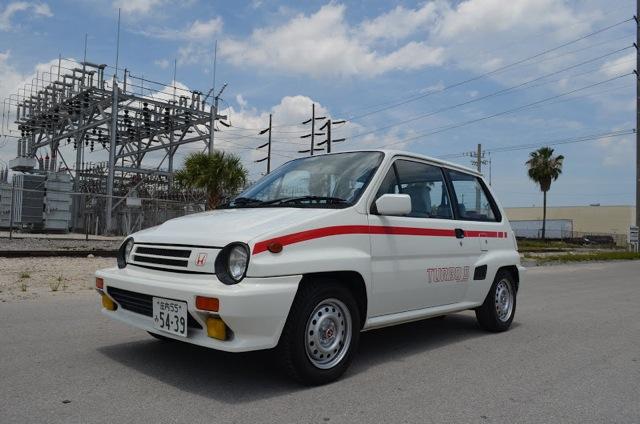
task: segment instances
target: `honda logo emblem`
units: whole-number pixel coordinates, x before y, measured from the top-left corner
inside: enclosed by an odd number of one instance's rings
[[[207,253],[199,253],[195,262],[196,266],[204,266],[206,262],[207,258]]]

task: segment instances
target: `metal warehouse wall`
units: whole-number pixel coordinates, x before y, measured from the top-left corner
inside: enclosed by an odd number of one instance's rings
[[[573,223],[573,231],[587,233],[591,232],[596,233],[618,234],[627,235],[630,227],[633,223],[635,219],[635,207],[631,206],[576,206],[572,207],[547,207],[547,219],[558,220],[571,220]],[[504,208],[509,220],[519,221],[528,220],[541,220],[543,213],[541,207],[518,207],[514,208]]]

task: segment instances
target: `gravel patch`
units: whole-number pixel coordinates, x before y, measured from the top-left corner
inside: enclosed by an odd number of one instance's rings
[[[0,238],[0,251],[20,251],[43,250],[61,251],[70,250],[84,250],[88,251],[95,250],[117,250],[122,241],[121,239],[115,240],[84,240],[56,238],[39,238],[30,237],[26,238],[16,238],[12,239],[4,238]]]
[[[41,258],[0,258],[0,302],[11,300],[31,299],[44,296],[59,295],[65,295],[94,289],[95,285],[94,272],[99,269],[114,266],[117,261],[113,258],[72,258],[45,257]]]

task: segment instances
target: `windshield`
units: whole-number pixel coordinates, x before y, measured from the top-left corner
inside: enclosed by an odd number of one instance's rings
[[[225,206],[227,207],[346,207],[352,205],[358,200],[380,164],[383,156],[382,152],[352,152],[308,157],[290,161],[260,180],[254,185],[243,192]]]

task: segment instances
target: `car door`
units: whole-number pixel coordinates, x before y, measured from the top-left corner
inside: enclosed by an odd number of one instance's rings
[[[477,176],[455,170],[446,170],[450,180],[453,193],[452,197],[455,201],[454,207],[457,211],[457,216],[461,226],[466,230],[466,235],[477,239],[481,252],[485,252],[499,247],[504,231],[499,209],[482,180]]]
[[[372,316],[382,315],[461,302],[466,290],[465,281],[469,280],[470,266],[479,254],[479,246],[476,240],[461,238],[460,229],[454,215],[448,186],[443,171],[440,167],[419,160],[399,158],[393,162],[376,193],[369,218],[371,241],[373,287],[370,311]],[[383,216],[378,214],[375,208],[375,199],[386,193],[407,194],[411,197],[412,211],[406,216]]]

